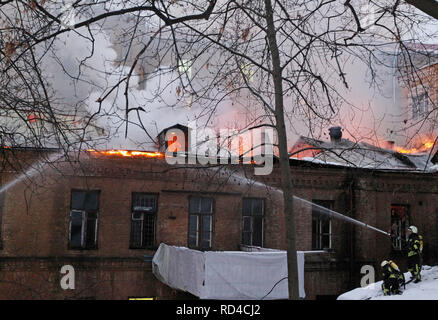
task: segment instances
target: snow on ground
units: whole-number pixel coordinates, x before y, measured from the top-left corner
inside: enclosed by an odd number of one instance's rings
[[[412,282],[406,285],[406,289],[401,288],[403,291],[402,295],[383,296],[382,285],[383,281],[376,282],[365,287],[357,288],[351,291],[345,293],[339,296],[337,300],[438,300],[438,266],[431,267],[429,266],[423,266],[421,273],[422,277],[422,281],[418,283],[414,283]],[[406,281],[410,280],[410,272],[404,273]]]

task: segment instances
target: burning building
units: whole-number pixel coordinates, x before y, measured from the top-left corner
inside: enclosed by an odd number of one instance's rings
[[[271,175],[261,176],[254,175],[254,162],[212,166],[167,164],[163,152],[116,150],[103,151],[93,150],[67,157],[49,149],[41,150],[6,148],[2,151],[1,204],[0,299],[68,299],[189,298],[190,294],[167,286],[153,274],[151,260],[161,243],[203,251],[238,251],[253,248],[286,249],[285,229],[280,171],[276,159]],[[359,285],[363,265],[378,267],[382,259],[392,257],[403,267],[404,255],[401,244],[382,234],[323,214],[321,206],[380,229],[402,235],[409,224],[416,224],[425,239],[424,264],[436,262],[438,229],[436,198],[438,179],[431,162],[424,171],[425,158],[418,155],[403,155],[392,150],[355,144],[341,137],[338,129],[333,129],[332,142],[322,142],[303,137],[291,152],[290,163],[294,188],[297,249],[304,254],[304,286],[307,299],[330,298]],[[67,264],[75,269],[75,290],[64,289],[59,285],[63,275],[60,271]]]
[[[384,170],[426,171],[430,169],[437,163],[435,155],[438,148],[434,145],[434,139],[426,139],[415,148],[408,149],[395,145],[393,141],[383,141],[379,143],[385,147],[376,146],[362,141],[353,141],[342,138],[342,132],[340,127],[332,127],[330,130],[330,141],[323,141],[311,138],[301,136],[289,152],[292,158],[318,163]]]

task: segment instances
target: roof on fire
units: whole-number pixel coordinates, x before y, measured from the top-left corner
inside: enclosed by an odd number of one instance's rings
[[[293,147],[289,157],[318,164],[322,164],[382,170],[397,170],[420,171],[438,171],[438,166],[434,162],[437,158],[432,152],[413,154],[403,154],[390,149],[385,149],[363,142],[356,142],[346,139],[341,139],[338,141],[323,141],[307,137],[301,136]]]

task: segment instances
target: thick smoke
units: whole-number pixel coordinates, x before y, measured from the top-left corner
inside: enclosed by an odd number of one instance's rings
[[[80,30],[80,34],[71,32],[57,41],[53,59],[48,61],[45,67],[46,72],[51,75],[53,86],[59,98],[65,102],[67,113],[75,112],[89,116],[99,112],[93,119],[93,124],[104,129],[106,133],[97,139],[92,147],[108,149],[152,149],[155,143],[153,139],[162,129],[177,123],[186,124],[190,121],[197,119],[200,126],[214,125],[217,129],[227,127],[242,128],[258,115],[248,95],[220,100],[220,92],[210,94],[219,100],[207,111],[215,110],[215,117],[209,117],[202,99],[196,99],[185,92],[181,92],[178,69],[175,69],[176,60],[165,56],[159,56],[159,45],[151,46],[139,63],[130,82],[128,94],[130,111],[128,115],[129,121],[126,138],[125,82],[100,104],[96,102],[102,97],[129,72],[129,63],[125,66],[118,63],[126,54],[130,55],[128,61],[132,62],[136,53],[149,39],[147,35],[136,39],[131,49],[131,54],[126,53],[131,33],[137,20],[128,17],[108,19],[100,32],[94,32],[94,46],[85,30]],[[289,144],[293,143],[299,135],[304,135],[324,138],[330,125],[341,125],[344,129],[344,136],[356,140],[365,140],[369,142],[377,142],[383,139],[402,144],[402,139],[396,134],[403,129],[402,99],[397,80],[397,74],[391,57],[397,49],[397,45],[391,45],[382,50],[390,55],[381,58],[386,61],[382,64],[361,60],[352,56],[342,58],[348,89],[344,86],[339,76],[327,77],[342,99],[336,99],[336,115],[328,122],[313,123],[302,121],[308,114],[288,112]],[[144,19],[138,27],[143,29],[137,34],[152,34],[159,24],[157,20]],[[296,109],[299,102],[285,96],[286,104],[292,109]],[[123,42],[123,35],[128,35],[127,41]],[[318,67],[324,73],[324,65]]]

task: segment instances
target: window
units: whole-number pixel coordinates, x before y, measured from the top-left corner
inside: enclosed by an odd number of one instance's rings
[[[98,218],[99,196],[99,191],[72,191],[71,196],[70,226],[69,245],[70,249],[97,249],[97,224]]]
[[[198,248],[202,250],[211,248],[212,238],[212,232],[213,228],[212,224],[213,210],[213,198],[191,197],[189,199],[189,236],[188,241],[189,247],[194,248]]]
[[[331,238],[332,230],[331,220],[328,216],[324,214],[325,208],[332,210],[334,206],[334,202],[325,200],[313,200],[314,205],[312,205],[312,250],[316,250],[329,249],[332,247],[332,242]]]
[[[263,247],[263,228],[264,206],[264,199],[244,198],[242,207],[243,207],[242,235],[242,242],[244,245],[257,246]]]
[[[170,133],[166,142],[167,146],[167,152],[182,152],[186,151],[182,148],[183,146],[180,142],[185,141],[185,137],[183,132],[182,135],[172,131]]]
[[[411,99],[412,113],[413,119],[418,119],[416,118],[424,117],[427,113],[429,109],[429,94],[428,96],[429,88],[429,84],[425,84],[423,85],[419,85],[415,87],[412,88],[409,94]]]
[[[181,59],[178,64],[178,70],[181,75],[184,74],[186,74],[189,80],[192,76],[192,63],[190,60],[182,59]]]
[[[142,193],[133,193],[132,196],[131,225],[130,248],[143,248],[155,246],[156,223],[157,201],[157,195]]]
[[[243,64],[240,66],[242,75],[245,79],[247,83],[248,82],[250,83],[254,81],[254,72],[252,69],[252,65],[250,64]]]
[[[409,226],[409,218],[408,207],[404,205],[394,205],[394,203],[391,207],[391,233],[393,234],[392,243],[392,248],[395,250],[402,250],[403,240],[406,239],[406,231]]]

